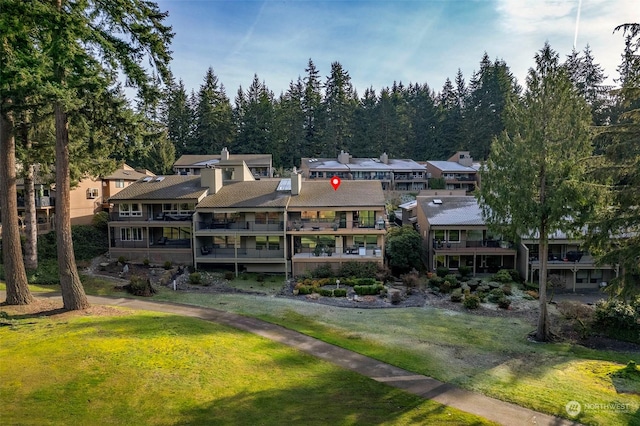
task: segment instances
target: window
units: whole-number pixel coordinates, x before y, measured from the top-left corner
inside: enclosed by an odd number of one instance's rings
[[[445,231],[443,230],[435,230],[434,233],[434,237],[435,241],[440,242],[444,242],[445,240]]]
[[[142,228],[121,228],[121,240],[124,241],[140,241],[143,239],[142,236],[143,235]]]
[[[358,214],[359,222],[359,226],[361,227],[370,228],[374,228],[375,226],[375,219],[376,221],[375,212],[373,211],[359,211]]]
[[[455,269],[459,268],[460,264],[460,256],[449,256],[448,263],[449,263],[447,267]]]
[[[125,203],[119,205],[119,215],[122,216],[142,216],[141,204],[137,203]]]
[[[124,180],[122,179],[117,179],[115,182],[115,187],[118,188],[124,188]]]
[[[163,203],[163,213],[171,215],[185,215],[192,214],[195,209],[195,204],[191,203]]]
[[[280,250],[280,237],[276,236],[257,236],[256,239],[256,250]]]
[[[459,242],[460,240],[460,231],[458,230],[449,230],[448,233],[448,241],[453,242]]]
[[[87,198],[90,199],[94,199],[98,197],[99,193],[97,188],[91,188],[87,189]]]

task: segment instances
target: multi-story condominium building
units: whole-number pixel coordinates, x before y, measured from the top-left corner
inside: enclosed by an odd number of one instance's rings
[[[427,178],[426,167],[410,159],[390,159],[385,152],[378,158],[354,158],[347,152],[342,151],[336,159],[322,158],[301,158],[301,169],[303,176],[309,180],[328,180],[335,175],[344,180],[371,180],[381,182],[383,190],[410,192],[417,192],[427,188]]]
[[[500,235],[493,234],[488,228],[482,216],[481,210],[475,198],[471,196],[418,196],[417,201],[418,206],[417,215],[417,227],[423,238],[426,257],[426,263],[429,269],[434,270],[438,267],[446,267],[455,270],[462,266],[471,267],[474,275],[478,273],[493,273],[500,269],[516,269],[517,250],[513,242],[502,239]]]
[[[154,263],[170,261],[202,268],[208,266],[230,267],[236,271],[279,272],[298,274],[323,264],[328,264],[335,268],[350,260],[383,262],[385,226],[384,196],[379,182],[343,182],[337,191],[327,181],[316,182],[303,181],[301,174],[294,174],[291,179],[256,180],[248,172],[241,181],[229,182],[223,176],[224,170],[220,168],[203,168],[197,176],[177,175],[142,179],[109,199],[114,206],[109,225],[111,256],[140,261],[147,259]]]
[[[581,247],[582,242],[579,238],[571,237],[562,232],[558,231],[549,236],[547,263],[548,276],[552,277],[561,288],[572,291],[590,289],[597,289],[618,275],[618,268],[614,265],[598,265],[590,254]],[[540,269],[539,246],[539,240],[536,234],[533,238],[527,237],[523,238],[519,250],[519,269],[529,282],[538,282]]]
[[[445,182],[445,189],[450,190],[463,189],[468,193],[473,191],[479,183],[478,174],[479,164],[474,162],[468,151],[459,151],[446,161],[428,161],[425,163],[429,179],[436,178],[443,178]]]
[[[231,176],[225,169],[232,167],[235,168],[244,163],[255,179],[273,177],[272,154],[230,154],[227,148],[223,148],[220,155],[183,155],[173,164],[173,169],[176,174],[193,175],[199,175],[202,169],[209,167],[218,167],[223,169],[223,176],[226,181],[241,180]]]

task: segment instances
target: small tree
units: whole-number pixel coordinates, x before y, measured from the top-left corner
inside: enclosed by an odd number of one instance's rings
[[[419,233],[410,226],[407,225],[399,228],[392,228],[387,235],[386,252],[389,264],[394,274],[399,274],[407,272],[414,268],[419,270],[422,269],[422,239]]]

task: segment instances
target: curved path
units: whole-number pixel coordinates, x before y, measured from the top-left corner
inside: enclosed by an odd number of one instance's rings
[[[579,425],[579,423],[545,414],[459,388],[455,386],[387,364],[366,356],[330,344],[289,329],[257,319],[214,309],[164,302],[155,302],[137,299],[93,296],[87,296],[91,304],[117,306],[138,310],[155,311],[197,318],[222,324],[258,335],[294,348],[344,368],[414,394],[482,417],[508,426],[534,425],[557,426]],[[60,298],[59,294],[39,293],[36,297],[47,298],[53,297]],[[0,291],[0,300],[6,299],[4,292]]]

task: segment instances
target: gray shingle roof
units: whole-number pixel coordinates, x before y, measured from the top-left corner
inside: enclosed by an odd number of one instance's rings
[[[208,188],[204,188],[200,186],[200,176],[191,176],[169,175],[161,177],[161,181],[156,181],[157,177],[152,178],[148,183],[141,179],[128,186],[110,198],[110,201],[125,200],[174,200],[198,199],[208,192]]]
[[[197,206],[198,208],[283,208],[286,206],[290,192],[276,190],[280,182],[279,180],[263,180],[259,181],[240,182],[228,184],[222,187],[218,193],[206,196]]]
[[[462,165],[456,162],[450,161],[427,161],[427,163],[435,167],[443,172],[462,172],[473,173],[477,172],[477,168]]]
[[[474,196],[454,197],[439,197],[429,197],[421,198],[420,203],[427,219],[430,225],[485,225],[481,210]],[[434,203],[434,200],[441,200],[441,204]]]
[[[290,197],[289,207],[299,207],[297,208],[309,207],[383,207],[385,203],[383,190],[380,182],[376,181],[358,181],[342,180],[340,187],[335,191],[329,181],[322,181],[304,181],[302,184],[302,189],[299,195]]]

